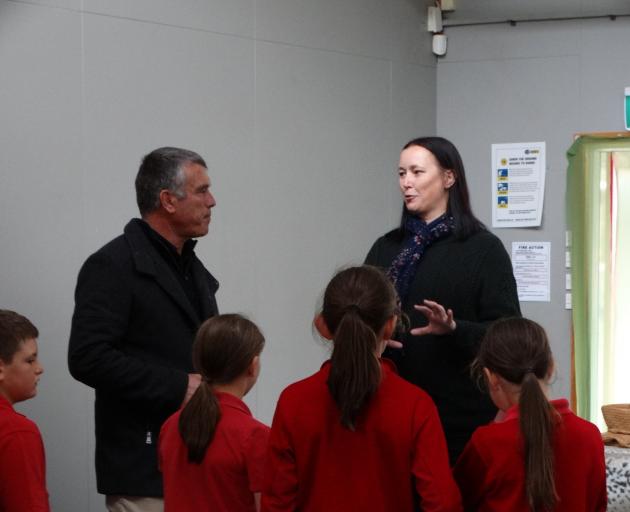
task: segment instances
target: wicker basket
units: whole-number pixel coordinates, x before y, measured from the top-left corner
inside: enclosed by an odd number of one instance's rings
[[[616,444],[620,446],[630,448],[630,404],[608,404],[601,407],[604,419],[608,428],[608,432],[604,433],[602,437],[606,444]]]

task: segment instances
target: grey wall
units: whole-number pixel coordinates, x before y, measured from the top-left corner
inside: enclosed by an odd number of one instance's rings
[[[447,29],[449,50],[436,67],[422,22],[423,9],[415,0],[257,0],[165,1],[43,0],[27,2],[0,0],[0,287],[0,307],[19,310],[40,327],[40,351],[46,370],[38,398],[17,407],[39,422],[47,448],[49,489],[55,511],[102,511],[103,499],[94,492],[92,392],[68,376],[65,359],[75,277],[84,258],[118,233],[129,218],[135,215],[133,180],[141,155],[160,145],[181,145],[198,151],[207,159],[217,202],[209,235],[198,243],[198,254],[223,284],[218,298],[222,311],[244,311],[261,325],[268,339],[261,380],[247,400],[258,417],[270,422],[278,392],[287,384],[315,370],[327,354],[323,343],[313,340],[309,325],[322,289],[336,266],[361,260],[375,237],[396,223],[400,205],[395,175],[399,147],[411,137],[436,131],[454,141],[461,151],[468,170],[474,210],[490,225],[490,143],[546,140],[548,171],[543,224],[540,229],[496,230],[508,248],[516,240],[552,241],[552,303],[525,303],[522,310],[549,330],[560,370],[553,394],[567,395],[569,383],[569,313],[564,308],[564,209],[565,153],[576,131],[622,130],[622,87],[630,85],[630,23],[626,20]]]
[[[594,21],[520,24],[515,27],[495,26],[448,28],[448,55],[438,62],[437,83],[437,132],[448,137],[460,148],[469,176],[474,210],[487,225],[491,225],[490,192],[490,144],[495,143],[547,141],[547,170],[545,199],[542,226],[536,229],[495,229],[509,251],[512,241],[551,241],[551,303],[522,303],[523,314],[540,322],[549,332],[558,367],[558,376],[553,389],[555,396],[568,396],[570,391],[570,312],[564,309],[565,283],[565,221],[564,202],[566,171],[566,151],[572,143],[574,133],[586,131],[620,131],[624,129],[622,108],[624,87],[630,85],[630,20],[621,17],[615,21]]]
[[[267,338],[261,381],[247,399],[257,416],[269,422],[281,388],[317,369],[327,354],[322,342],[314,341],[309,325],[319,296],[335,267],[362,260],[373,240],[396,223],[400,206],[395,170],[400,146],[410,137],[435,132],[435,63],[421,18],[423,11],[415,0],[237,0],[179,1],[45,0],[25,2],[0,0],[0,226],[0,307],[22,311],[40,328],[40,353],[46,369],[37,398],[17,407],[39,423],[47,449],[49,491],[55,511],[102,511],[104,499],[96,494],[93,464],[92,390],[72,380],[66,369],[66,350],[77,271],[86,256],[120,233],[126,220],[135,215],[133,181],[141,155],[160,145],[178,145],[196,150],[207,159],[217,203],[209,235],[198,243],[197,253],[222,283],[218,299],[222,311],[244,311],[262,326]]]

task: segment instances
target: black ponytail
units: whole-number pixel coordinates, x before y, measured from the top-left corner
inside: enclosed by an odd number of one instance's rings
[[[539,384],[537,376],[534,372],[527,371],[521,383],[521,389],[519,401],[519,417],[520,427],[525,446],[525,462],[526,490],[529,503],[534,512],[552,510],[557,500],[555,485],[554,464],[552,438],[558,415],[553,407],[548,401]]]
[[[347,268],[335,275],[326,289],[322,313],[323,319],[333,336],[333,352],[331,358],[331,368],[327,383],[330,392],[340,411],[340,420],[343,426],[351,430],[355,430],[359,416],[379,387],[381,380],[381,368],[376,352],[382,330],[387,322],[397,311],[396,293],[391,283],[379,269],[369,266]]]
[[[185,406],[180,414],[178,426],[180,434],[186,445],[188,450],[188,458],[189,462],[200,464],[204,458],[207,448],[213,439],[217,424],[220,418],[220,410],[217,398],[207,381],[203,381]]]
[[[482,341],[475,366],[478,372],[485,367],[510,383],[520,386],[519,407],[519,424],[524,443],[525,475],[525,487],[527,499],[533,512],[545,512],[553,510],[558,500],[555,485],[555,469],[553,447],[553,434],[559,419],[558,414],[547,399],[538,380],[547,380],[553,368],[553,360],[547,336],[543,328],[534,321],[523,318],[509,318],[496,321],[488,329]]]
[[[178,425],[180,434],[188,450],[188,461],[200,464],[214,436],[220,416],[220,407],[212,385],[231,383],[246,371],[255,357],[261,353],[265,340],[257,326],[249,320],[238,314],[227,314],[213,317],[204,322],[197,333],[193,348],[193,363],[195,368],[202,376],[202,382],[181,412]]]
[[[350,430],[354,430],[357,418],[364,406],[374,394],[378,388],[381,376],[379,360],[374,355],[378,341],[374,331],[361,320],[358,312],[350,310],[343,317],[339,324],[334,336],[334,347],[331,359],[331,369],[328,380],[328,387],[341,412],[341,423]]]

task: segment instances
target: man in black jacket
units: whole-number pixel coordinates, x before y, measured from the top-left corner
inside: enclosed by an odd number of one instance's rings
[[[187,150],[169,147],[157,149],[144,157],[135,184],[138,205],[142,219],[131,219],[123,233],[88,258],[78,275],[68,357],[70,371],[73,377],[95,389],[96,471],[98,492],[107,495],[107,506],[109,511],[144,510],[162,510],[162,484],[157,461],[157,444],[160,428],[165,419],[190,398],[200,383],[200,377],[192,368],[191,349],[196,331],[203,320],[217,314],[215,294],[219,284],[194,254],[194,238],[207,235],[214,201],[205,162],[198,154]]]

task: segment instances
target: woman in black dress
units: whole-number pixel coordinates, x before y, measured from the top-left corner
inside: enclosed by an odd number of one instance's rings
[[[400,375],[428,392],[437,405],[446,435],[451,463],[455,462],[475,428],[492,420],[497,409],[471,378],[469,368],[488,324],[501,317],[520,316],[518,297],[510,259],[501,241],[487,230],[471,211],[463,163],[455,146],[442,137],[426,137],[412,140],[402,148],[398,170],[399,183],[404,203],[400,226],[379,238],[368,253],[366,263],[384,268],[394,283],[411,326],[409,332],[399,332],[396,338],[402,348],[389,348],[386,355],[396,362]]]

